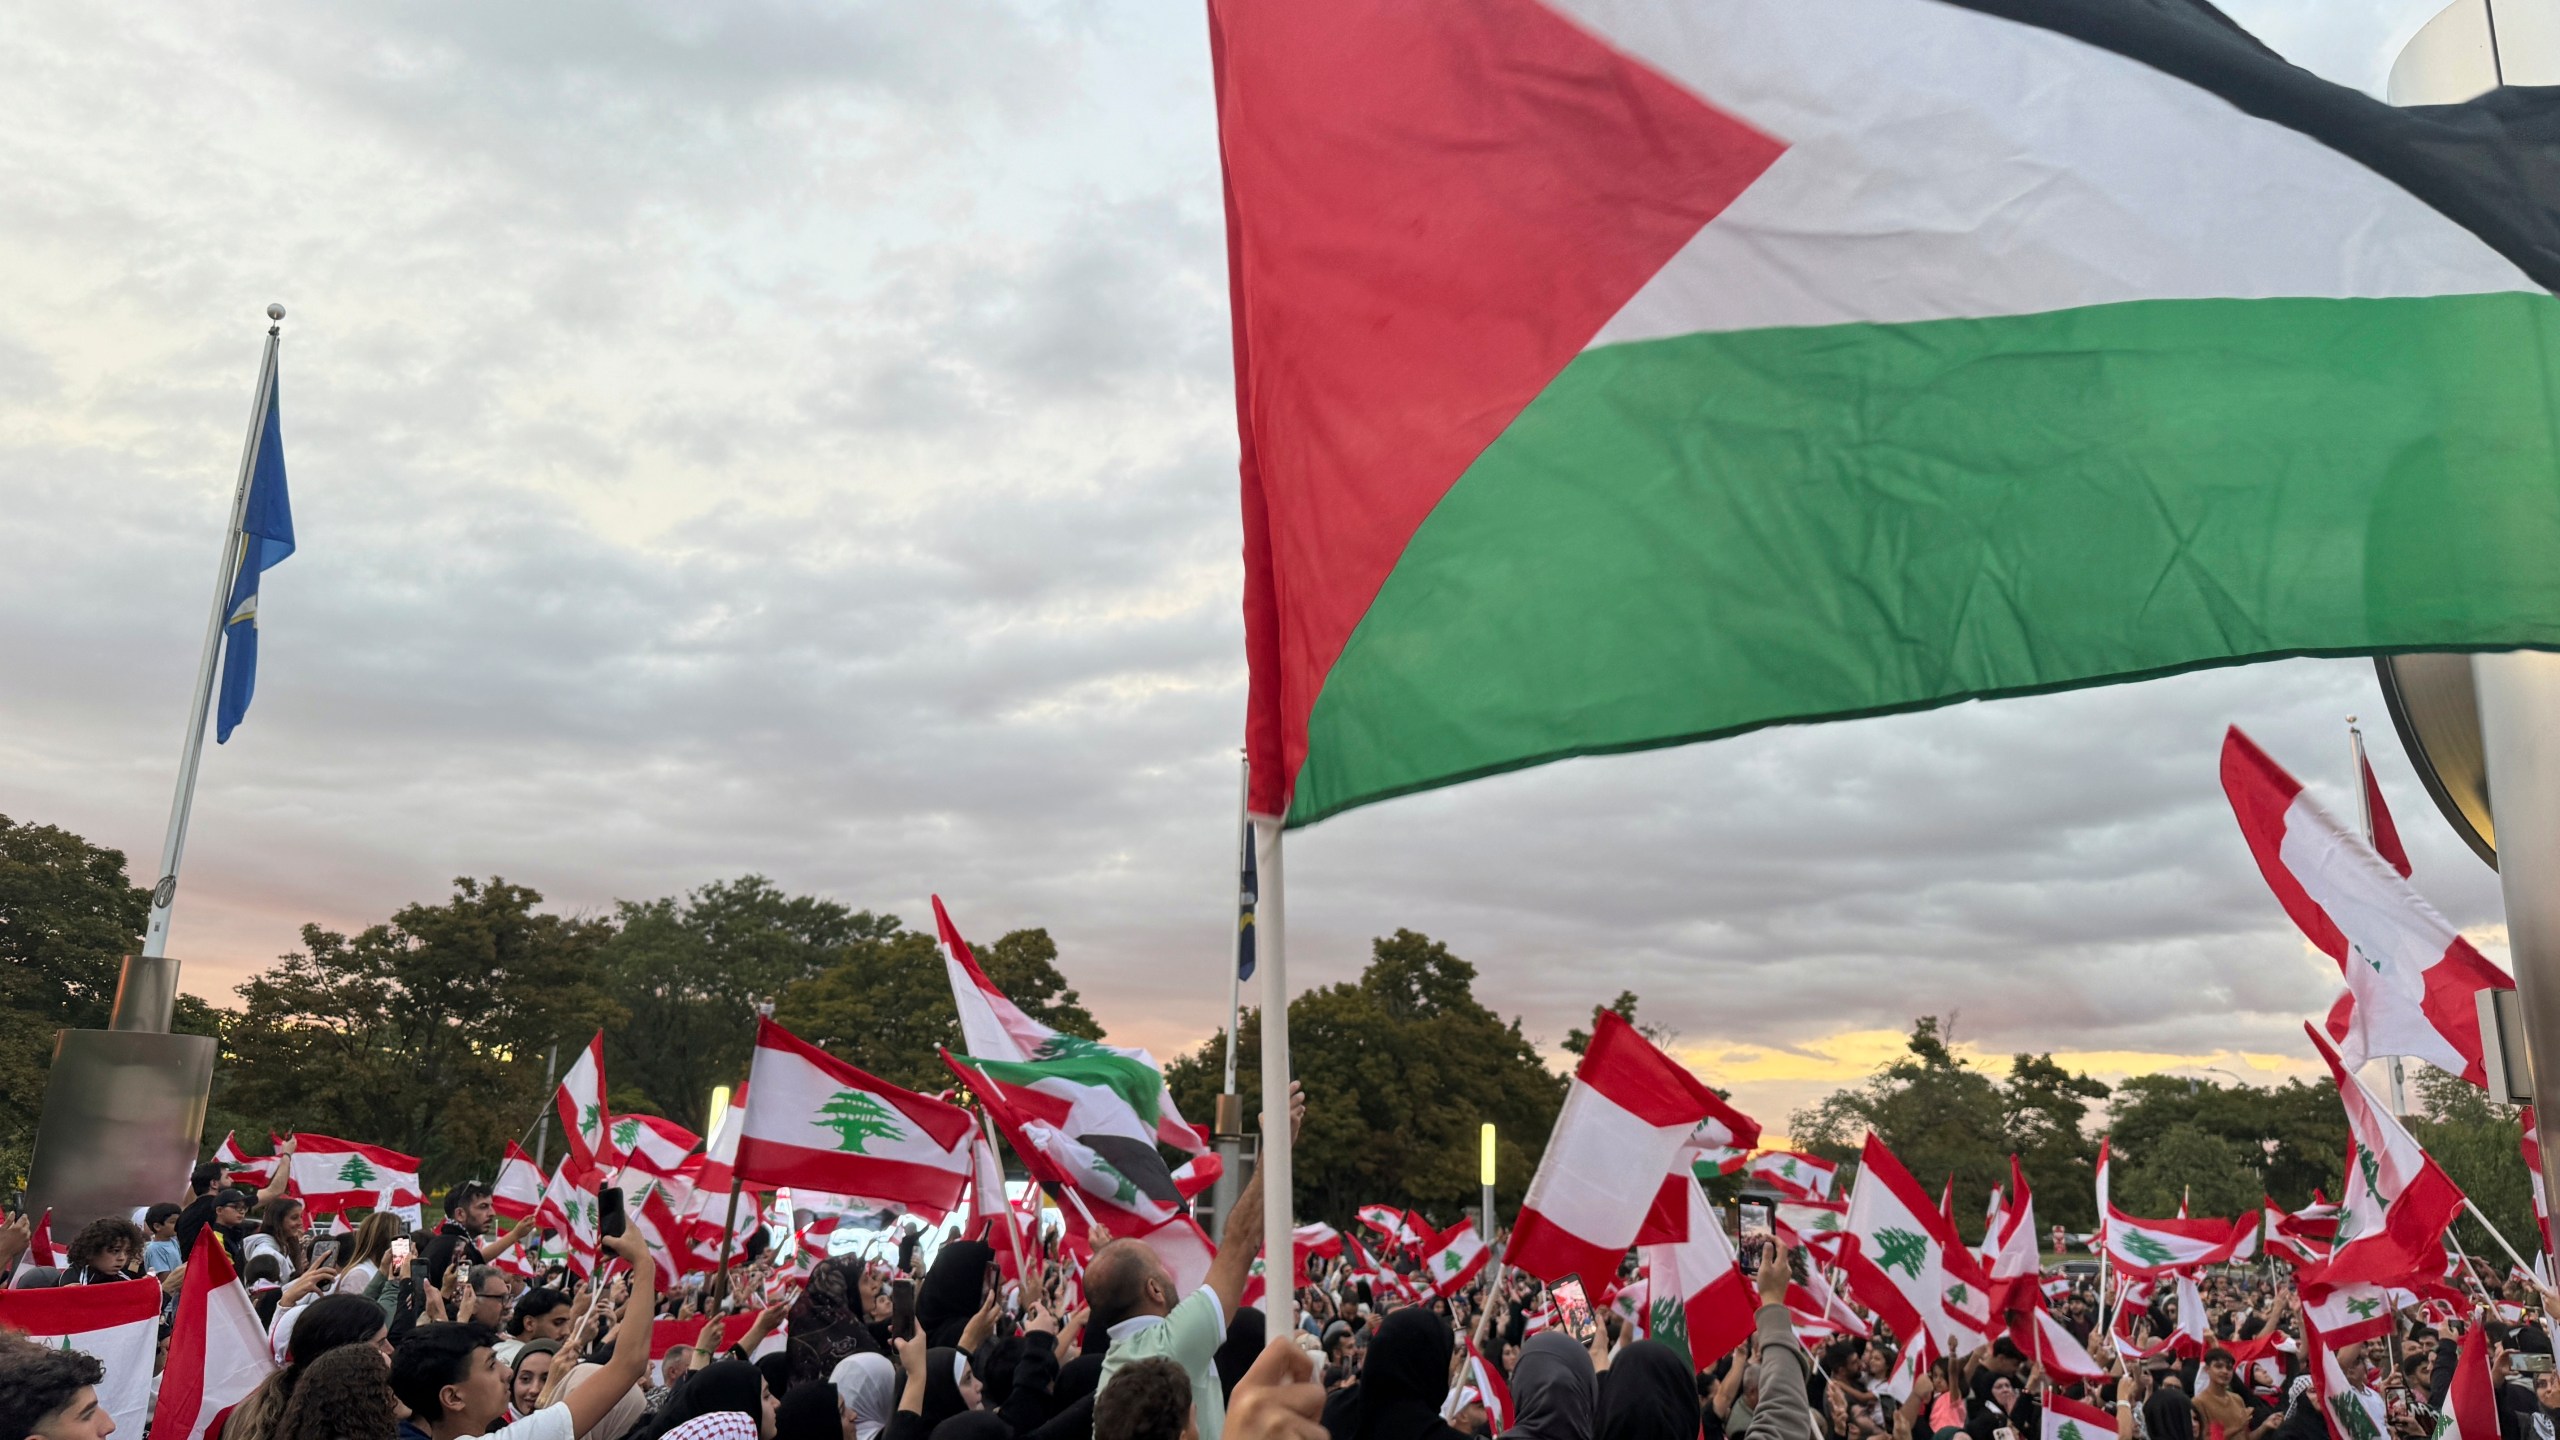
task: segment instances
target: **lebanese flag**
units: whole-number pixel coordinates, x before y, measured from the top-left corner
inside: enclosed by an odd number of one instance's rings
[[[581,1170],[573,1160],[565,1158],[550,1177],[536,1213],[537,1224],[559,1232],[568,1240],[570,1264],[579,1274],[592,1274],[600,1243],[600,1204],[595,1173]]]
[[[2385,1408],[2379,1396],[2368,1387],[2350,1384],[2336,1356],[2336,1348],[2350,1342],[2322,1331],[2308,1310],[2303,1314],[2304,1344],[2311,1353],[2309,1371],[2333,1440],[2364,1440],[2389,1434]]]
[[[1654,1192],[1627,1184],[1627,1176],[1666,1174],[1700,1122],[1730,1106],[1613,1012],[1598,1012],[1591,1043],[1581,1058],[1543,1155],[1515,1220],[1506,1263],[1550,1284],[1571,1273],[1583,1276],[1587,1284],[1614,1273],[1653,1205]]]
[[[1485,1406],[1491,1434],[1499,1434],[1511,1428],[1513,1420],[1512,1399],[1506,1383],[1498,1370],[1485,1361],[1470,1337],[1461,1342],[1467,1377],[1451,1390],[1442,1408],[1442,1420],[1453,1420],[1471,1399],[1481,1401]]]
[[[1808,1249],[1834,1263],[1847,1242],[1845,1219],[1848,1207],[1845,1201],[1782,1201],[1773,1206],[1773,1227],[1788,1243]]]
[[[701,1143],[701,1137],[678,1123],[658,1116],[629,1115],[615,1117],[611,1129],[613,1146],[623,1169],[658,1177],[676,1176]]]
[[[811,1189],[898,1205],[936,1222],[958,1205],[972,1169],[968,1145],[975,1128],[967,1111],[870,1076],[760,1017],[735,1171],[749,1183]]]
[[[1339,1257],[1344,1253],[1344,1236],[1335,1228],[1319,1221],[1295,1227],[1293,1234],[1293,1252],[1302,1257],[1314,1256]]]
[[[11,1274],[11,1287],[17,1286],[29,1270],[40,1267],[62,1268],[65,1264],[64,1252],[51,1238],[50,1224],[52,1212],[49,1206],[38,1219],[32,1229],[27,1247],[20,1257]]]
[[[1993,1287],[1978,1256],[1960,1243],[1952,1216],[1942,1205],[1943,1234],[1951,1239],[1943,1255],[1946,1283],[1939,1307],[1949,1326],[1944,1338],[1949,1354],[1985,1343],[2001,1328],[1991,1300]]]
[[[227,1133],[210,1158],[225,1167],[225,1183],[255,1191],[263,1189],[273,1178],[274,1156],[253,1157],[246,1154],[236,1142],[236,1132]],[[271,1149],[275,1143],[271,1137]]]
[[[2132,1217],[2111,1209],[2106,1215],[2103,1238],[2106,1255],[2119,1271],[2149,1278],[2206,1265],[2227,1263],[2238,1244],[2242,1224],[2215,1218],[2153,1219]]]
[[[1225,194],[1242,498],[1251,811],[1299,826],[1365,803],[1550,760],[2285,655],[2560,644],[2544,540],[2560,542],[2560,487],[2551,486],[2560,380],[2544,378],[2542,326],[2560,310],[2548,196],[2515,180],[2551,163],[2545,103],[2506,94],[2404,112],[2298,69],[2204,5],[2095,0],[1213,0],[1210,17]],[[2441,476],[2464,476],[2460,505],[2416,504]]]
[[[2338,1224],[2338,1240],[2327,1261],[2299,1272],[2298,1283],[2306,1297],[2321,1287],[2357,1281],[2383,1285],[2406,1285],[2443,1274],[2442,1238],[2465,1201],[2463,1193],[2429,1155],[2345,1067],[2338,1052],[2314,1026],[2304,1028],[2328,1066],[2347,1117],[2350,1134],[2345,1200]]]
[[[1472,1220],[1462,1220],[1455,1225],[1441,1232],[1419,1253],[1424,1275],[1435,1294],[1446,1297],[1466,1286],[1484,1269],[1490,1255]]]
[[[1684,1335],[1696,1370],[1704,1371],[1750,1336],[1758,1300],[1696,1178],[1685,1166],[1677,1166],[1663,1179],[1637,1238],[1652,1302],[1648,1328],[1653,1338],[1669,1340],[1675,1327]]]
[[[2551,1225],[2544,1180],[2540,1163],[2537,1123],[2534,1107],[2528,1104],[2520,1112],[2520,1150],[2530,1181],[2532,1203],[2538,1230],[2541,1236],[2543,1253],[2547,1256],[2553,1250]]]
[[[2364,1342],[2390,1333],[2396,1308],[2390,1291],[2378,1285],[2358,1283],[2325,1287],[2315,1300],[2306,1293],[2301,1305],[2310,1322],[2335,1345]]]
[[[2048,1388],[2044,1396],[2039,1440],[2112,1440],[2117,1433],[2116,1418],[2103,1409],[2072,1398],[2058,1390]]]
[[[1213,1151],[1195,1156],[1184,1164],[1173,1169],[1171,1176],[1177,1191],[1183,1199],[1189,1200],[1214,1186],[1223,1175],[1224,1161]]]
[[[991,1142],[982,1134],[972,1133],[971,1142],[970,1212],[974,1220],[986,1221],[1008,1213],[1010,1208],[1001,1162]]]
[[[423,1204],[419,1178],[420,1158],[382,1147],[301,1131],[294,1136],[295,1154],[287,1190],[317,1215],[355,1208],[390,1209]]]
[[[1793,1151],[1763,1151],[1748,1162],[1747,1173],[1792,1198],[1831,1199],[1838,1166],[1813,1156]]]
[[[2211,1335],[2205,1308],[2192,1273],[2181,1273],[2175,1277],[2175,1308],[2174,1327],[2171,1338],[2173,1352],[2183,1359],[2200,1360],[2211,1343]]]
[[[215,1420],[239,1402],[278,1368],[265,1331],[217,1234],[209,1226],[200,1232],[188,1259],[174,1316],[149,1433],[157,1440],[200,1440]]]
[[[2235,726],[2227,732],[2221,763],[2222,782],[2259,868],[2288,914],[2315,946],[2339,963],[2350,997],[2331,1012],[2328,1024],[2351,1070],[2378,1056],[2421,1058],[2476,1085],[2486,1085],[2475,1003],[2479,991],[2513,989],[2513,980],[2482,955],[2356,832],[2325,812],[2302,787]]]
[[[2053,1377],[2069,1382],[2096,1383],[2106,1378],[2107,1367],[2093,1359],[2083,1344],[2041,1304],[2033,1309],[2029,1345],[2022,1348]]]
[[[96,1284],[0,1291],[0,1330],[15,1330],[48,1349],[79,1351],[100,1362],[105,1374],[95,1388],[100,1405],[113,1417],[115,1430],[139,1436],[150,1411],[162,1294],[159,1280],[147,1278]]]
[[[2033,1197],[2016,1154],[2011,1155],[2010,1199],[2001,1208],[1999,1227],[1986,1232],[1989,1252],[1985,1263],[1994,1306],[2002,1311],[2023,1312],[2040,1308],[2041,1257],[2038,1251]]]
[[[1381,1205],[1360,1206],[1355,1212],[1355,1219],[1394,1248],[1410,1252],[1417,1251],[1425,1244],[1430,1227],[1411,1212]]]
[[[1872,1328],[1858,1312],[1837,1294],[1818,1266],[1807,1265],[1803,1281],[1790,1279],[1785,1298],[1792,1323],[1800,1335],[1824,1336],[1846,1334],[1864,1337],[1872,1334]]]
[[[1161,1076],[1161,1067],[1145,1049],[1111,1046],[1065,1034],[1027,1015],[984,973],[967,942],[959,934],[938,894],[931,898],[940,949],[959,1015],[966,1054],[979,1060],[1021,1063],[1060,1059],[1079,1052],[1099,1051],[1137,1062]],[[1152,1111],[1157,1141],[1193,1155],[1213,1152],[1201,1131],[1185,1122],[1161,1078]]]
[[[2367,825],[2373,849],[2405,879],[2412,874],[2412,867],[2377,779],[2364,750],[2360,731],[2350,730],[2354,737]]]
[[[608,1107],[601,1033],[600,1029],[561,1080],[553,1101],[574,1167],[585,1172],[611,1170],[617,1162],[611,1134],[612,1117]]]
[[[690,1222],[685,1218],[695,1201],[696,1192],[691,1173],[669,1177],[643,1176],[637,1188],[627,1196],[626,1206],[630,1221],[662,1272],[672,1279],[708,1266],[695,1255]],[[699,1174],[700,1157],[695,1157],[686,1168],[694,1174]]]
[[[1175,1281],[1175,1294],[1188,1295],[1205,1284],[1215,1255],[1215,1247],[1198,1223],[1185,1213],[1149,1230],[1134,1234],[1114,1231],[1119,1238],[1135,1238],[1155,1252]]]
[[[1913,1346],[1927,1340],[1948,1353],[1950,1324],[1943,1302],[1948,1284],[1946,1252],[1962,1248],[1942,1212],[1872,1130],[1864,1141],[1859,1175],[1851,1190],[1847,1226],[1854,1243],[1843,1258],[1843,1274],[1852,1295]]]
[[[545,1181],[541,1170],[530,1155],[515,1142],[510,1141],[493,1185],[491,1196],[493,1209],[498,1215],[511,1220],[520,1220],[535,1213],[540,1204]]]
[[[2461,1339],[2448,1396],[2447,1411],[2452,1421],[2448,1440],[2498,1440],[2499,1431],[2495,1384],[2489,1364],[2487,1327],[2475,1324],[2467,1328]]]

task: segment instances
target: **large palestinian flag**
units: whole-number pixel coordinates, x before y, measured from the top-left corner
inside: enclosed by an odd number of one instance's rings
[[[2456,107],[2401,112],[2292,68],[2195,0],[1212,0],[1242,447],[1252,809],[1302,824],[1377,799],[1571,755],[1661,746],[1784,722],[1902,710],[2282,655],[2560,643],[2560,386],[2544,354],[2560,338],[2557,98],[2515,90]]]

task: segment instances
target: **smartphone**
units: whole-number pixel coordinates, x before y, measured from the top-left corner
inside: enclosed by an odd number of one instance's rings
[[[2554,1356],[2546,1353],[2530,1352],[2512,1352],[2508,1358],[2509,1373],[2526,1374],[2552,1373],[2555,1365]]]
[[[598,1216],[598,1233],[601,1238],[609,1239],[619,1237],[625,1233],[626,1223],[623,1192],[619,1186],[608,1186],[599,1191]]]
[[[333,1266],[339,1263],[339,1253],[342,1242],[338,1237],[322,1237],[312,1243],[310,1254],[310,1265],[315,1268]]]
[[[1559,1325],[1577,1341],[1587,1345],[1597,1333],[1597,1324],[1584,1288],[1577,1279],[1566,1279],[1551,1289],[1551,1300]]]
[[[409,1260],[413,1253],[412,1242],[408,1237],[403,1236],[393,1240],[390,1244],[387,1254],[389,1261],[395,1265]]]
[[[889,1291],[891,1306],[890,1334],[894,1339],[903,1340],[910,1338],[915,1332],[916,1287],[913,1281],[902,1279],[890,1282]]]

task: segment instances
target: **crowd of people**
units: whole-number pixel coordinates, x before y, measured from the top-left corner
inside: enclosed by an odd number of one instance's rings
[[[2501,1440],[2560,1440],[2560,1387],[2544,1317],[2560,1300],[2525,1278],[2461,1269],[2476,1303],[2401,1309],[2385,1335],[2340,1347],[2330,1384],[2371,1395],[2371,1411],[2316,1397],[2296,1293],[2274,1260],[2213,1267],[2180,1299],[2170,1285],[2102,1293],[2093,1265],[2048,1268],[2045,1308],[2103,1370],[2103,1378],[2049,1376],[2009,1337],[1919,1366],[1872,1315],[1806,1325],[1789,1294],[1808,1257],[1776,1236],[1745,1236],[1738,1253],[1759,1300],[1748,1339],[1702,1368],[1664,1312],[1607,1303],[1637,1272],[1586,1278],[1597,1307],[1494,1262],[1461,1284],[1437,1285],[1415,1247],[1307,1261],[1287,1334],[1270,1335],[1258,1303],[1261,1188],[1243,1182],[1203,1281],[1186,1287],[1153,1247],[1094,1228],[1071,1250],[1040,1231],[1025,1254],[995,1225],[965,1239],[956,1226],[926,1258],[912,1221],[893,1256],[773,1254],[756,1235],[711,1273],[665,1277],[636,1230],[607,1236],[585,1266],[529,1261],[542,1227],[531,1217],[500,1228],[488,1186],[466,1181],[441,1196],[442,1223],[419,1234],[388,1208],[318,1237],[292,1186],[290,1145],[258,1191],[233,1185],[222,1164],[199,1166],[184,1198],[82,1224],[55,1265],[27,1265],[28,1217],[0,1228],[0,1269],[14,1291],[158,1278],[164,1348],[189,1258],[216,1245],[237,1271],[276,1368],[200,1430],[210,1440],[1125,1440],[1885,1440],[2048,1440],[2047,1406],[2106,1414],[2123,1440],[2437,1440],[2464,1334],[2476,1324],[2490,1349]],[[117,1430],[99,1396],[101,1362],[73,1348],[0,1335],[0,1440],[94,1440]]]

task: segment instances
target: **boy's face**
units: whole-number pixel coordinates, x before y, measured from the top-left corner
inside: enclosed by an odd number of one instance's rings
[[[64,1408],[39,1420],[33,1433],[35,1440],[101,1440],[115,1432],[115,1422],[100,1402],[93,1387],[82,1386]]]
[[[466,1363],[462,1382],[444,1387],[442,1398],[447,1412],[467,1420],[474,1434],[495,1427],[506,1411],[508,1399],[508,1377],[491,1348],[482,1347],[474,1350]]]

